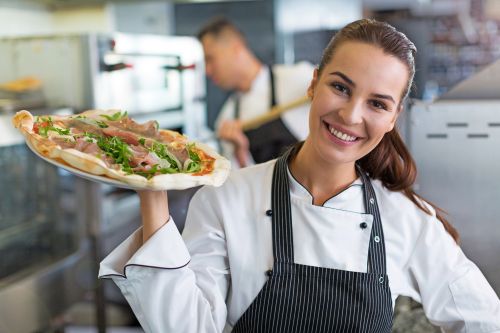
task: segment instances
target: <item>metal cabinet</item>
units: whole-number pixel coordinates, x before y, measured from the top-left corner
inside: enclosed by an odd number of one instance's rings
[[[500,295],[500,208],[499,203],[500,197],[500,101],[474,100],[464,101],[440,101],[430,104],[418,103],[411,108],[408,129],[409,146],[418,167],[417,192],[444,209],[449,215],[450,222],[459,230],[461,238],[461,246],[466,255],[478,265],[498,295]]]

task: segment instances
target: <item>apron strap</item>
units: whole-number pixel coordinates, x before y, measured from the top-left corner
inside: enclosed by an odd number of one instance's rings
[[[358,164],[356,164],[357,170],[363,182],[364,194],[364,201],[365,211],[373,216],[373,226],[371,231],[368,256],[368,272],[382,274],[386,275],[386,258],[384,237],[380,213],[378,207],[377,199],[375,193],[375,192],[369,177],[361,168]]]
[[[273,71],[272,66],[269,66],[269,74],[271,93],[271,105],[270,110],[275,106],[277,105],[276,93],[275,84],[275,80]],[[233,95],[235,100],[234,117],[234,119],[240,119],[240,97],[239,93],[234,93]]]
[[[269,66],[269,73],[271,92],[271,109],[277,105],[276,93],[275,82],[275,77],[274,75],[272,66]]]
[[[272,221],[273,251],[275,263],[281,262],[286,263],[294,263],[293,239],[290,194],[287,167],[288,159],[294,148],[290,148],[276,162],[273,173],[271,197]],[[275,268],[281,266],[275,264]]]

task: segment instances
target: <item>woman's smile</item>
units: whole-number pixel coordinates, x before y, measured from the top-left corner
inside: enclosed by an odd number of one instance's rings
[[[327,131],[327,134],[330,140],[335,143],[344,146],[349,146],[353,145],[362,138],[354,133],[350,131],[344,129],[337,125],[332,125],[323,120],[323,123]]]

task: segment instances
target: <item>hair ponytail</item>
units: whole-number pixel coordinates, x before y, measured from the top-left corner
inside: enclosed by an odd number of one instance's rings
[[[453,238],[458,244],[459,240],[459,235],[457,231],[447,220],[444,216],[445,212],[440,208],[416,194],[413,188],[417,173],[416,165],[412,157],[400,136],[396,128],[387,133],[375,149],[358,161],[360,165],[373,179],[379,179],[388,190],[403,192],[415,205],[428,214],[432,212],[424,205],[422,201],[426,202],[435,209],[437,219],[443,224],[445,229]]]

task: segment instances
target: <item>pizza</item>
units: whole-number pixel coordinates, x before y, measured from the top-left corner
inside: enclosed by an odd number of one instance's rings
[[[159,190],[188,188],[200,185],[220,186],[226,179],[230,169],[230,162],[221,156],[210,147],[202,143],[189,141],[187,137],[175,131],[160,129],[157,121],[150,121],[141,124],[136,122],[124,112],[117,110],[91,110],[78,114],[66,116],[53,115],[41,116],[34,116],[28,111],[24,110],[16,113],[12,120],[15,127],[21,131],[31,149],[53,164],[72,167],[92,176],[100,176],[121,182],[132,188]]]

